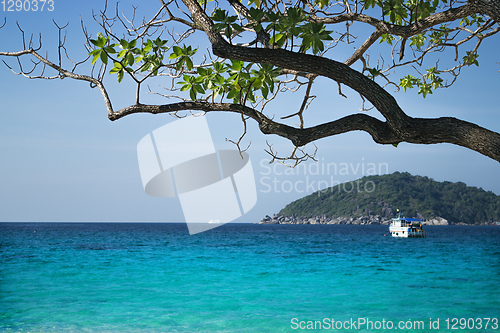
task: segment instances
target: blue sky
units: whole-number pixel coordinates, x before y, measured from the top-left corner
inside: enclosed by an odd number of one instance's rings
[[[30,80],[13,74],[1,63],[0,70],[0,159],[2,172],[0,176],[0,221],[184,221],[178,199],[149,197],[143,190],[137,162],[136,147],[140,139],[155,129],[175,119],[167,115],[132,115],[114,122],[108,120],[102,97],[97,89],[90,89],[88,83],[71,80]],[[297,170],[289,170],[279,165],[268,165],[269,157],[264,151],[267,139],[280,154],[291,152],[291,144],[279,137],[262,135],[255,123],[250,123],[246,142],[252,142],[248,152],[251,158],[257,185],[258,202],[250,212],[234,222],[258,222],[264,215],[276,213],[288,203],[329,184],[357,179],[369,173],[376,166],[377,173],[400,171],[430,177],[439,181],[460,181],[500,195],[500,163],[462,147],[445,144],[424,146],[401,143],[398,147],[376,145],[368,134],[361,132],[348,133],[316,142],[319,171],[309,162]],[[486,40],[480,52],[479,67],[464,68],[458,82],[449,89],[443,89],[424,99],[414,91],[396,94],[396,99],[407,114],[417,117],[451,116],[472,122],[500,133],[498,98],[500,72],[500,44],[496,35],[492,40]],[[78,60],[85,56],[80,21],[80,15],[94,35],[100,30],[91,21],[91,11],[101,9],[102,1],[56,1],[54,12],[0,12],[0,22],[7,16],[7,24],[0,32],[0,51],[16,51],[22,48],[21,37],[15,21],[29,34],[42,33],[44,49],[52,60],[56,60],[57,32],[51,20],[61,25],[69,22],[67,48],[70,56]],[[349,99],[337,96],[337,85],[325,80],[314,85],[313,91],[318,97],[307,111],[306,127],[358,111],[360,106],[354,94],[346,89]],[[213,140],[217,149],[235,148],[224,139],[238,139],[243,127],[237,114],[215,113],[207,116]],[[127,82],[117,84],[113,76],[105,79],[116,110],[133,103],[134,86]],[[288,94],[285,101],[273,104],[267,113],[282,116],[295,108],[302,97]],[[152,14],[157,8],[157,2],[137,3],[138,7]],[[145,96],[148,103],[165,103],[169,102],[155,96]],[[120,7],[128,10],[134,2],[122,1]],[[337,170],[321,171],[327,164],[337,166]],[[207,42],[201,38],[198,46],[205,47]],[[3,59],[12,65],[16,65],[15,59]]]

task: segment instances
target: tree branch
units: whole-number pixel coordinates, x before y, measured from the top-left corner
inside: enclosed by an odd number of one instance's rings
[[[384,34],[386,33],[403,37],[410,37],[423,31],[431,27],[442,23],[449,22],[466,17],[478,11],[477,7],[469,3],[457,8],[451,8],[443,12],[436,13],[409,25],[404,26],[388,23],[370,16],[364,14],[354,13],[347,13],[333,17],[317,17],[313,16],[309,19],[319,22],[322,22],[326,24],[334,24],[349,21],[354,21],[366,23],[376,28],[380,33]],[[498,2],[498,0],[493,0],[493,2]],[[481,0],[475,0],[479,2]]]
[[[379,30],[374,31],[369,37],[353,54],[349,59],[344,62],[347,66],[349,66],[356,62],[371,46],[375,42],[379,39],[382,34]]]
[[[426,144],[449,143],[462,146],[478,152],[500,162],[500,134],[494,132],[465,121],[450,117],[444,117],[432,119],[416,118],[409,118],[407,130],[404,134],[405,140],[401,139],[401,134],[393,131],[387,123],[365,114],[355,114],[344,117],[337,120],[304,129],[296,128],[276,122],[254,109],[244,105],[225,103],[191,102],[181,102],[164,105],[135,105],[124,108],[109,115],[109,119],[113,121],[134,113],[150,113],[154,114],[167,113],[190,110],[197,110],[207,112],[214,112],[218,111],[238,113],[253,119],[257,122],[262,133],[267,134],[275,134],[290,140],[297,148],[317,140],[327,137],[358,130],[368,132],[375,142],[381,144],[396,144],[403,142],[418,144]]]

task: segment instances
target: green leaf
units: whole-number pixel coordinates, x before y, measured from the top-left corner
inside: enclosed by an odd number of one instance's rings
[[[214,23],[214,28],[216,32],[219,32],[226,28],[226,24],[224,23],[216,23],[215,25]]]
[[[106,37],[105,39],[102,35],[100,37],[99,35],[96,46],[100,48],[104,48],[105,45],[107,41]]]
[[[212,19],[215,21],[219,22],[224,21],[227,16],[227,11],[223,10],[218,8],[219,9],[216,9],[212,16]]]
[[[152,64],[150,63],[145,63],[141,68],[140,72],[144,72],[150,69],[150,68]]]
[[[472,51],[467,51],[466,54],[467,55],[463,57],[464,64],[468,65],[469,66],[473,64],[477,66],[479,66],[477,59],[479,55],[475,53],[472,53]]]
[[[193,68],[193,64],[191,59],[190,58],[186,56],[185,58],[184,56],[184,58],[186,65],[187,69],[190,70]]]
[[[408,75],[400,79],[400,83],[399,85],[403,88],[406,93],[407,89],[408,88],[412,89],[414,85],[420,85],[420,79],[410,76],[412,75]]]
[[[329,0],[315,0],[315,3],[318,4],[321,9],[322,9],[327,6],[328,6],[329,2]]]
[[[247,100],[252,103],[256,103],[256,100],[252,90],[251,90],[247,92],[246,98]]]
[[[115,54],[117,53],[115,49],[111,46],[108,46],[104,48],[108,54]]]
[[[134,58],[133,54],[129,53],[128,53],[127,57],[127,61],[130,66],[134,64]]]
[[[148,39],[146,43],[144,44],[143,48],[143,52],[145,53],[149,53],[153,47],[153,45],[152,41]]]
[[[196,91],[202,94],[206,93],[205,92],[205,91],[201,85],[197,84],[193,86]]]
[[[443,83],[443,79],[439,77],[437,77],[433,80],[432,85],[433,89],[435,89],[439,88],[443,86],[442,81]]]
[[[181,70],[184,60],[183,62],[181,58],[181,60],[177,62],[175,66],[177,70]]]
[[[196,76],[194,81],[199,84],[200,83],[207,81],[207,77],[199,76],[197,78]]]
[[[121,82],[124,76],[124,72],[123,70],[117,73],[117,78],[119,83]]]
[[[123,67],[122,67],[121,63],[117,62],[114,62],[114,66],[110,71],[109,73],[112,74],[114,74],[122,70]]]
[[[379,44],[380,43],[387,42],[388,44],[392,46],[392,43],[395,39],[395,37],[389,34],[383,34],[381,37]]]
[[[370,75],[367,76],[373,79],[381,74],[381,71],[377,68],[369,68],[368,71],[370,74]]]
[[[422,46],[426,45],[425,44],[426,36],[422,34],[417,34],[417,35],[410,37],[411,43],[410,41],[410,46],[416,46],[418,50],[421,50]]]
[[[282,39],[285,35],[281,33],[277,33],[279,34],[275,34],[270,40],[271,43],[276,43]]]
[[[94,51],[98,51],[94,53],[94,56],[92,61],[92,65],[95,64],[96,61],[98,60],[100,56],[101,50],[96,50]]]
[[[233,99],[235,96],[237,92],[237,90],[236,89],[232,89],[231,92],[230,90],[226,97],[229,99]]]
[[[182,54],[182,50],[181,48],[177,46],[173,46],[173,52],[169,57],[169,59],[174,59],[180,57]]]
[[[240,72],[242,68],[244,63],[243,61],[233,60],[231,59],[232,64],[231,67],[232,70],[238,72],[239,70]]]
[[[219,85],[223,85],[225,81],[225,78],[219,75],[217,76],[216,77],[216,81]]]
[[[218,62],[213,62],[213,64],[212,65],[216,72],[220,73],[221,72],[225,71],[224,69],[224,65],[222,63]]]
[[[268,97],[269,90],[267,86],[268,85],[262,85],[261,90],[262,93],[264,98],[267,99]]]
[[[121,47],[124,49],[129,49],[129,44],[125,39],[121,39],[120,42]]]
[[[100,57],[102,62],[106,65],[107,65],[108,61],[108,57],[106,53],[104,52],[100,52]]]
[[[243,28],[238,24],[234,23],[230,25],[232,26],[231,27],[235,30],[239,32],[242,32],[243,30]],[[257,30],[257,27],[256,26],[256,30],[257,32],[261,30]]]
[[[420,89],[418,93],[418,94],[422,94],[424,98],[428,95],[426,94],[431,94],[433,93],[430,84],[422,83],[424,84],[420,85]]]
[[[260,89],[263,85],[264,77],[261,76],[256,78],[255,79],[252,84],[252,88],[256,89],[256,90]]]
[[[196,99],[196,92],[193,86],[190,91],[190,96],[193,101],[197,100]]]
[[[207,69],[206,69],[202,67],[198,67],[197,70],[197,71],[200,75],[205,76],[207,75]]]
[[[117,56],[118,58],[122,58],[123,57],[127,54],[127,50],[123,50],[119,52]]]
[[[231,38],[232,32],[231,26],[229,25],[228,24],[225,30],[225,35],[228,39]]]
[[[303,12],[301,8],[291,7],[287,9],[287,15],[290,20],[291,21],[295,23],[300,23],[298,22],[302,21]]]
[[[333,31],[325,31],[326,27],[324,23],[312,22],[307,22],[303,27],[303,31],[299,36],[303,38],[300,51],[304,52],[312,47],[314,55],[324,50],[323,40],[334,40],[330,35]]]
[[[249,9],[250,18],[256,21],[261,21],[264,17],[266,13],[261,9],[255,8],[254,9],[253,7]]]

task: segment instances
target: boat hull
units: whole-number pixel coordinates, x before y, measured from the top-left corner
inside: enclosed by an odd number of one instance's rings
[[[417,232],[413,231],[404,230],[390,229],[390,232],[393,237],[408,238],[421,238],[425,237],[425,233],[422,231]]]
[[[420,238],[425,237],[425,233],[423,229],[423,225],[421,219],[409,218],[401,218],[399,215],[397,218],[393,218],[389,227],[389,231],[393,237],[406,238]]]

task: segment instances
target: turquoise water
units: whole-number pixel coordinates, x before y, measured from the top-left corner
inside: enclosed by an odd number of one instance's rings
[[[190,237],[184,224],[45,223],[0,223],[0,331],[29,332],[295,332],[300,331],[397,332],[500,332],[500,226],[428,226],[425,239],[398,239],[385,236],[387,226],[278,225],[229,224]],[[331,329],[339,322],[343,325],[339,330]]]

